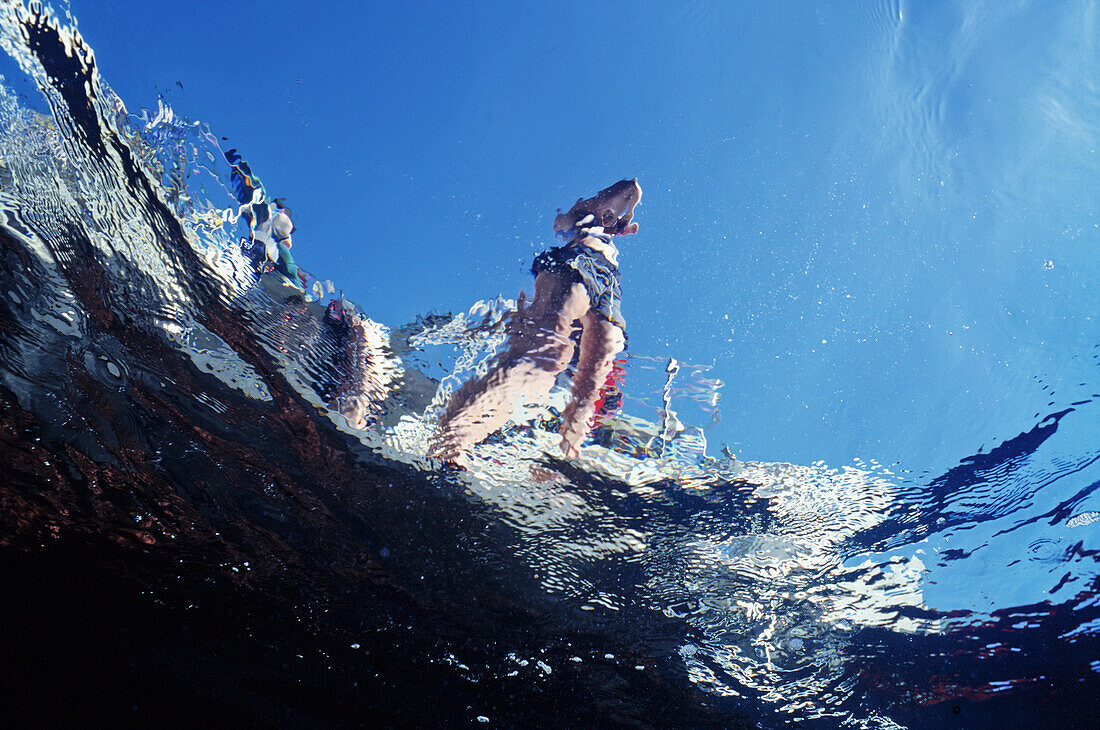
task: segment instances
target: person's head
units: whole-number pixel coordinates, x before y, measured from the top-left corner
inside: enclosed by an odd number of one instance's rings
[[[633,210],[641,198],[642,192],[636,178],[622,180],[602,190],[591,198],[578,200],[569,211],[563,213],[559,210],[553,225],[556,234],[565,235],[590,215],[593,220],[587,225],[602,226],[605,231],[613,235],[623,235],[637,232],[638,224],[632,222]]]

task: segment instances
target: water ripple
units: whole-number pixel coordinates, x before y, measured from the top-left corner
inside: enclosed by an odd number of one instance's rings
[[[248,226],[229,188],[229,170],[215,135],[166,106],[132,115],[99,76],[84,40],[47,11],[8,3],[0,15],[0,43],[43,88],[53,116],[37,114],[0,86],[0,403],[0,439],[13,475],[0,491],[0,547],[10,564],[41,559],[48,577],[68,560],[106,585],[139,585],[135,606],[161,606],[181,625],[195,605],[234,628],[223,644],[277,666],[308,688],[321,677],[365,707],[393,694],[415,718],[423,696],[444,694],[474,722],[506,698],[521,720],[568,717],[567,724],[766,725],[805,721],[879,728],[952,697],[977,699],[1047,688],[1047,678],[1013,659],[1053,642],[1067,651],[1061,682],[1081,682],[1096,647],[1095,449],[1065,447],[1064,432],[1092,417],[1093,401],[1054,411],[1024,432],[928,480],[902,479],[875,462],[844,468],[745,461],[707,453],[706,421],[716,418],[721,385],[704,366],[634,353],[621,363],[634,400],[608,413],[578,459],[560,459],[554,427],[567,395],[564,379],[546,405],[526,408],[503,430],[475,448],[466,472],[442,471],[424,455],[435,419],[457,384],[486,370],[516,302],[499,297],[454,315],[430,314],[393,330],[373,321],[329,282],[310,279],[301,287],[250,266],[239,246]],[[946,95],[991,9],[983,4],[960,14],[947,60],[923,58],[907,39],[909,7],[883,1],[872,20],[899,42],[893,72],[905,77],[904,128],[929,174],[948,175]],[[979,608],[959,603],[968,590],[944,591],[955,569],[985,600],[984,560],[1002,575],[1041,574]],[[70,556],[101,555],[105,572]]]

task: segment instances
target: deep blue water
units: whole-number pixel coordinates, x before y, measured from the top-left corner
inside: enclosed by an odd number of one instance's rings
[[[358,430],[326,405],[342,371],[339,334],[323,322],[324,304],[340,296],[340,281],[313,280],[303,296],[272,274],[258,280],[238,252],[247,228],[228,189],[225,140],[181,109],[128,110],[96,70],[87,46],[61,18],[4,4],[0,40],[23,75],[7,78],[0,99],[0,403],[0,434],[10,474],[0,491],[0,568],[9,660],[4,679],[5,706],[35,725],[102,717],[130,723],[309,725],[645,726],[1088,727],[1097,709],[1097,532],[1100,516],[1096,401],[1100,351],[1084,272],[1096,252],[1070,252],[1050,264],[1061,279],[1017,286],[1005,306],[1037,287],[1060,289],[1009,315],[1071,323],[1024,341],[984,329],[974,400],[960,389],[908,421],[895,418],[884,444],[938,442],[936,458],[902,460],[896,451],[842,466],[737,459],[709,443],[727,361],[697,364],[635,346],[624,363],[626,407],[599,429],[579,460],[564,460],[553,447],[551,410],[529,413],[477,448],[468,472],[443,471],[424,457],[427,434],[450,388],[485,365],[498,342],[512,292],[456,311],[379,324],[384,372],[378,422]],[[834,332],[857,339],[898,313],[886,303],[881,322],[841,306],[817,313]],[[958,288],[915,295],[919,280],[895,281],[907,302],[989,297],[988,280],[970,290],[962,269]],[[954,165],[930,132],[909,145],[960,176],[978,168]],[[982,416],[973,403],[988,407],[999,432],[970,445],[957,435]],[[808,261],[826,282],[851,259],[826,247]],[[898,103],[898,115],[950,123],[940,109]],[[882,389],[881,407],[912,396],[903,377]],[[833,392],[858,390],[874,359]],[[926,216],[920,195],[896,198]],[[873,284],[890,298],[890,268]],[[904,238],[884,259],[901,258],[912,241]],[[1029,347],[1063,356],[1039,363]],[[371,318],[371,301],[346,303]],[[774,290],[790,293],[803,279],[794,277]],[[928,126],[898,122],[902,136]],[[940,469],[944,453],[969,454]],[[935,200],[964,209],[970,200]]]

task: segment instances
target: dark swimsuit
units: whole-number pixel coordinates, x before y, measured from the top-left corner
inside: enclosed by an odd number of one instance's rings
[[[532,273],[536,276],[542,272],[564,273],[572,282],[583,284],[589,296],[590,308],[625,331],[625,324],[620,310],[621,292],[619,270],[603,254],[582,244],[577,238],[567,245],[550,249],[539,254],[533,262]]]
[[[244,252],[253,265],[254,270],[258,276],[272,270],[276,271],[297,286],[301,284],[299,276],[300,269],[294,260],[289,248],[282,241],[275,243],[279,258],[274,263],[270,262],[264,242],[257,239],[247,239],[241,238],[241,245]]]

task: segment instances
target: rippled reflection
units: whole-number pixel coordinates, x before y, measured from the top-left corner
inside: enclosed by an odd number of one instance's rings
[[[519,696],[536,712],[581,693],[598,699],[574,716],[595,721],[694,724],[820,719],[886,728],[912,706],[1051,686],[1053,680],[1012,659],[1053,645],[1067,654],[1055,686],[1090,679],[1095,670],[1079,660],[1096,647],[1097,450],[1059,447],[1058,429],[1096,426],[1091,401],[1051,413],[1029,430],[935,478],[917,481],[874,463],[842,468],[739,461],[732,453],[710,457],[704,428],[718,416],[720,384],[704,366],[634,354],[619,361],[625,407],[608,407],[579,459],[561,460],[556,430],[568,393],[566,372],[546,402],[520,410],[504,429],[473,449],[467,471],[443,471],[424,455],[440,413],[459,384],[485,373],[504,338],[514,300],[479,301],[465,313],[428,315],[391,331],[341,295],[333,283],[308,277],[300,284],[254,270],[240,244],[256,234],[228,188],[231,171],[214,135],[166,107],[133,115],[97,76],[81,38],[49,16],[11,4],[2,14],[3,47],[42,85],[53,116],[37,114],[0,86],[0,238],[3,254],[0,355],[5,452],[14,474],[4,492],[3,548],[35,552],[63,539],[110,544],[141,555],[163,556],[176,567],[147,579],[151,592],[177,602],[173,581],[222,582],[261,597],[309,628],[306,641],[339,673],[378,674],[422,661],[462,685],[455,698]],[[414,659],[384,653],[404,641]],[[975,578],[997,570],[999,582]]]

